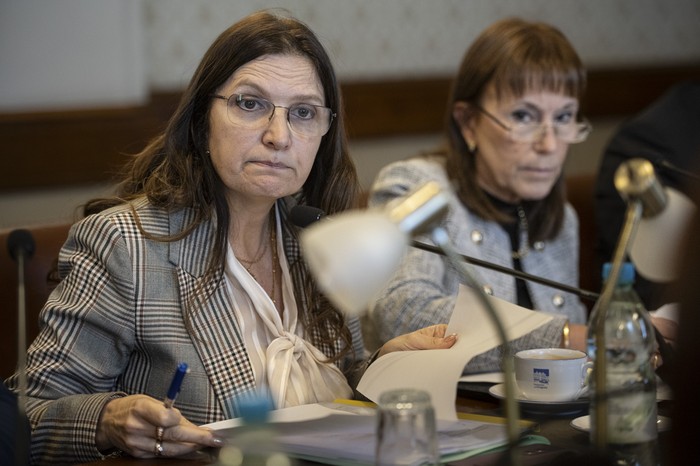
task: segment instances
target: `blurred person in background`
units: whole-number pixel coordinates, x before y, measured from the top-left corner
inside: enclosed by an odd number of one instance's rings
[[[700,81],[686,81],[672,87],[645,109],[622,124],[607,145],[598,172],[595,189],[595,211],[598,236],[596,249],[601,261],[605,262],[611,259],[623,224],[627,207],[614,185],[614,175],[621,163],[632,158],[645,158],[655,165],[657,177],[662,184],[688,195],[699,180],[682,172],[689,172],[697,175],[700,168]],[[669,287],[662,283],[653,282],[638,273],[634,287],[649,310],[654,310],[665,304],[675,301],[674,297],[668,295]],[[669,168],[663,164],[668,164],[680,170]]]

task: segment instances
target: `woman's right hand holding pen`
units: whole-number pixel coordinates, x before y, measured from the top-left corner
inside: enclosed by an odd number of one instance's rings
[[[120,450],[136,458],[146,458],[158,456],[177,457],[185,456],[207,447],[221,448],[222,442],[215,432],[195,425],[183,417],[178,409],[166,407],[162,401],[146,395],[131,395],[110,400],[104,407],[99,420],[96,435],[96,446],[104,455],[114,450]]]

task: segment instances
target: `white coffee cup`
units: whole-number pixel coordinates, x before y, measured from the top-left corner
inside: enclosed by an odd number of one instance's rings
[[[570,401],[578,398],[587,391],[588,378],[593,364],[588,359],[586,354],[578,350],[559,348],[541,348],[521,351],[515,354],[514,360],[516,384],[524,399],[535,401],[554,402]]]

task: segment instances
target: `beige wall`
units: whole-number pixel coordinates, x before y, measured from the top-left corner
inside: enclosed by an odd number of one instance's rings
[[[560,28],[570,39],[589,68],[601,68],[698,62],[700,57],[700,2],[693,0],[383,0],[65,0],[56,3],[42,0],[1,0],[0,5],[0,112],[28,108],[67,108],[127,104],[146,98],[149,90],[180,90],[189,79],[202,54],[217,35],[236,20],[257,9],[275,6],[284,7],[311,26],[329,50],[341,80],[359,80],[453,75],[465,49],[478,33],[495,20],[508,16],[516,16],[548,22]]]

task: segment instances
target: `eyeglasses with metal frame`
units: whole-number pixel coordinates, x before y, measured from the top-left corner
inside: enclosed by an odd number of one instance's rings
[[[509,135],[514,141],[528,143],[533,143],[540,140],[545,133],[550,124],[537,122],[533,123],[521,123],[515,122],[511,125],[507,125],[494,115],[478,105],[473,106],[503,129],[507,131]],[[585,118],[580,121],[569,121],[562,123],[553,123],[551,124],[555,137],[559,140],[566,143],[573,144],[584,142],[592,130],[592,125]]]
[[[317,137],[325,135],[328,131],[336,114],[328,107],[305,103],[296,103],[288,107],[276,105],[264,98],[245,94],[233,94],[227,97],[222,95],[214,94],[210,97],[227,101],[227,115],[230,122],[234,125],[250,129],[259,129],[265,127],[272,119],[277,108],[287,109],[287,122],[290,129],[296,134],[308,137]]]

